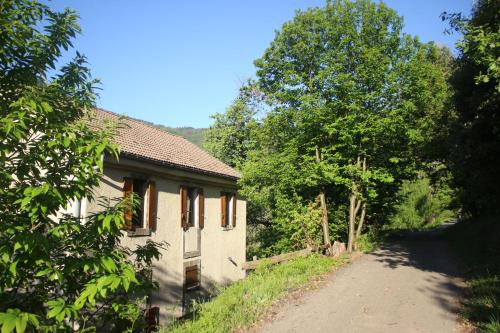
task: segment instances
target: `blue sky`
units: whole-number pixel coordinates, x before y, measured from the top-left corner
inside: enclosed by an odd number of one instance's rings
[[[69,7],[79,11],[83,34],[75,40],[75,48],[87,56],[94,76],[103,80],[98,105],[111,111],[169,126],[207,127],[211,122],[210,115],[224,110],[234,99],[241,84],[254,74],[253,60],[260,57],[273,38],[275,30],[293,17],[295,10],[324,5],[325,1],[309,0],[273,0],[231,1],[213,0],[209,1],[151,0],[140,1],[124,0],[52,0],[49,5],[58,9]],[[442,34],[447,25],[438,17],[442,11],[470,13],[473,0],[385,0],[386,4],[395,9],[405,18],[405,32],[419,36],[422,41],[433,41],[452,47],[458,36]]]

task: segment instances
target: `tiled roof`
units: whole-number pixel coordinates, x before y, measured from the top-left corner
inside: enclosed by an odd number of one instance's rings
[[[145,160],[179,169],[210,175],[233,179],[239,178],[240,174],[234,169],[212,156],[208,153],[194,144],[181,137],[156,128],[139,120],[123,116],[101,109],[94,109],[95,115],[90,126],[99,128],[107,121],[116,122],[120,122],[125,126],[120,126],[114,140],[120,147],[121,153],[125,156]]]

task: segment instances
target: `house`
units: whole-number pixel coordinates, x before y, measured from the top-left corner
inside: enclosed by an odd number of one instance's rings
[[[238,172],[185,139],[158,129],[138,120],[127,118],[120,120],[125,126],[119,129],[115,139],[121,149],[119,162],[110,157],[104,157],[104,173],[99,186],[94,191],[96,197],[101,196],[112,198],[122,197],[132,191],[144,200],[138,214],[127,216],[129,227],[122,240],[123,244],[132,248],[151,239],[158,242],[164,241],[168,244],[153,269],[153,279],[159,283],[159,289],[151,298],[151,307],[159,307],[161,321],[170,316],[180,316],[184,314],[191,299],[218,286],[243,278],[245,274],[242,265],[245,261],[246,237],[246,202],[237,193],[237,181],[240,176]],[[75,212],[81,216],[99,210],[98,204],[93,201],[74,205]],[[104,110],[96,109],[96,122],[119,121],[120,116]]]

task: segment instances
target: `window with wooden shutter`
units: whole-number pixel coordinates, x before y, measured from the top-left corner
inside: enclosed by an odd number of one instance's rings
[[[194,265],[185,268],[185,277],[184,286],[185,290],[191,290],[196,289],[200,287],[200,269],[199,265]]]
[[[227,225],[227,193],[225,192],[221,192],[221,225],[222,227],[226,227]]]
[[[124,178],[123,191],[123,197],[125,198],[126,202],[126,206],[124,212],[124,220],[125,222],[124,229],[128,230],[132,229],[132,224],[133,214],[132,203],[133,183],[133,179],[131,178]]]
[[[204,226],[204,194],[203,189],[198,189],[198,225],[201,230]]]
[[[148,185],[148,219],[147,224],[149,229],[152,230],[156,230],[156,221],[157,215],[156,217],[157,209],[157,195],[155,182],[149,180]]]
[[[187,217],[188,206],[187,208],[188,200],[188,188],[183,186],[182,185],[180,189],[181,201],[181,227],[185,229],[189,228],[188,227],[187,221],[188,215]]]
[[[233,229],[236,225],[236,210],[237,198],[236,193],[232,193],[231,197],[232,207],[232,219],[231,221]]]

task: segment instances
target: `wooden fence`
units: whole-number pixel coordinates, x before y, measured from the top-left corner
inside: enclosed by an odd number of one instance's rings
[[[310,254],[316,250],[310,247],[305,249],[293,252],[282,254],[268,258],[263,259],[259,260],[255,260],[246,262],[242,265],[242,269],[247,270],[251,270],[256,268],[260,264],[265,261],[270,263],[275,264],[290,260],[291,259],[297,257],[304,257]]]

